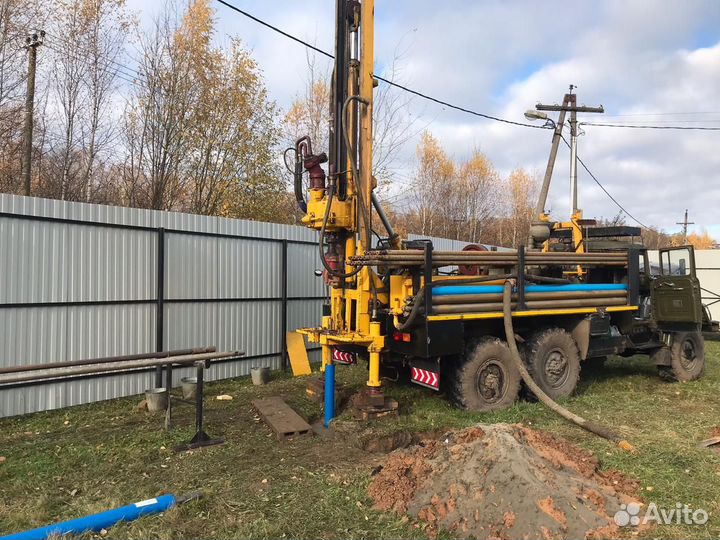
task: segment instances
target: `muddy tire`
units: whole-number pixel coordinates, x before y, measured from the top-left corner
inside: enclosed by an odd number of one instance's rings
[[[518,398],[521,376],[513,364],[511,353],[506,344],[497,338],[486,338],[469,345],[464,358],[460,359],[450,375],[448,388],[452,398],[457,405],[465,409],[484,412],[502,409],[511,405]]]
[[[524,347],[524,355],[527,369],[535,383],[553,400],[571,395],[577,386],[580,373],[580,356],[577,344],[569,332],[559,328],[552,328],[535,332],[526,343]]]
[[[691,332],[677,332],[673,337],[673,343],[670,349],[671,362],[671,366],[658,366],[659,374],[662,379],[670,382],[681,381],[683,382],[695,380],[701,377],[704,372],[705,362],[704,340],[701,333],[697,331]]]

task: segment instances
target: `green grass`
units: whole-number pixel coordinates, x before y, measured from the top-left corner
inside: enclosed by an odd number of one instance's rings
[[[226,444],[180,455],[169,450],[193,435],[193,409],[177,406],[173,429],[163,431],[163,417],[136,412],[137,397],[0,420],[0,456],[7,458],[0,466],[0,533],[21,530],[96,512],[168,492],[178,494],[202,489],[206,498],[160,515],[113,527],[109,536],[120,538],[316,538],[408,538],[425,536],[422,528],[397,516],[372,510],[365,494],[371,471],[383,458],[358,449],[357,440],[403,430],[414,432],[460,428],[479,422],[522,422],[536,428],[548,430],[596,453],[603,468],[617,469],[639,481],[643,500],[671,509],[677,501],[711,513],[706,526],[673,525],[655,528],[641,534],[673,538],[720,537],[720,455],[696,445],[720,425],[720,345],[708,342],[706,377],[693,383],[673,384],[663,383],[643,358],[613,359],[605,367],[585,365],[578,394],[564,402],[571,410],[618,430],[637,447],[638,455],[631,455],[562,421],[538,403],[520,402],[509,409],[488,415],[457,410],[441,397],[415,386],[391,386],[387,391],[401,403],[401,418],[356,425],[345,411],[338,420],[339,437],[303,437],[281,444],[257,418],[249,402],[260,395],[280,395],[311,422],[320,418],[321,408],[305,398],[304,380],[277,376],[267,387],[253,387],[247,379],[217,382],[208,386],[206,426],[211,435],[225,438]],[[339,377],[350,389],[363,387],[364,368],[338,368]],[[226,393],[235,397],[232,401],[216,401],[213,396]]]

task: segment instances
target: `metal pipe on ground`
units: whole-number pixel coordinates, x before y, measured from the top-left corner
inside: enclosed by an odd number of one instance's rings
[[[65,367],[36,371],[22,372],[0,375],[0,384],[8,384],[58,378],[88,374],[118,372],[128,370],[172,364],[183,365],[192,364],[196,362],[243,356],[245,352],[235,351],[198,354],[193,354],[162,358],[156,358],[142,359],[122,362]]]
[[[0,367],[0,374],[4,374],[57,368],[106,363],[129,361],[156,358],[162,358],[216,352],[216,347],[210,346],[208,347],[195,348],[128,355],[95,358],[61,362],[56,362],[18,366]]]
[[[592,299],[578,299],[543,301],[527,301],[526,305],[528,309],[542,309],[585,308],[604,307],[622,305],[626,305],[627,301],[625,297],[620,298]],[[481,313],[502,311],[502,302],[488,302],[486,303],[458,304],[441,304],[437,305],[433,304],[433,314]],[[517,305],[513,303],[513,309]]]

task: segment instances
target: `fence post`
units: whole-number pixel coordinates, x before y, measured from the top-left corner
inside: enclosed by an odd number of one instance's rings
[[[165,275],[165,229],[160,227],[157,231],[158,235],[157,274],[156,307],[156,352],[162,352],[164,349],[164,297]],[[162,366],[157,366],[155,375],[156,383],[155,387],[162,387],[163,383],[162,370]],[[169,386],[172,381],[168,381]]]
[[[281,328],[281,364],[283,371],[287,371],[288,366],[287,349],[287,328],[288,306],[288,239],[282,239],[282,251],[281,264],[282,268],[281,287],[282,306],[281,309],[282,313]]]

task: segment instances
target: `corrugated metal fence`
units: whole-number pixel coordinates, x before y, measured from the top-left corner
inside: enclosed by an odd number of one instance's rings
[[[316,233],[301,227],[173,213],[2,195],[0,199],[0,367],[214,345],[220,350],[245,350],[247,357],[214,364],[207,375],[211,380],[248,374],[251,366],[281,367],[285,329],[318,324],[325,287],[312,271],[318,267]],[[153,371],[140,371],[120,375],[86,376],[67,381],[10,387],[0,390],[0,418],[140,393],[154,384]],[[175,382],[189,371],[174,370]]]

